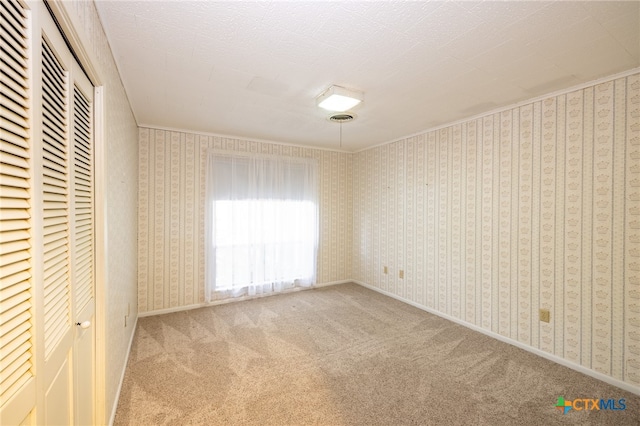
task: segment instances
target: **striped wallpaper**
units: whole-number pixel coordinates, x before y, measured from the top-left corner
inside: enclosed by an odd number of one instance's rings
[[[354,228],[353,278],[357,280],[429,308],[634,385],[640,385],[640,73],[582,89],[356,153],[353,160]],[[539,322],[538,308],[550,309],[551,323]]]
[[[278,155],[317,158],[320,166],[320,234],[318,268],[318,284],[351,279],[352,235],[352,155],[347,153],[260,142],[146,128],[139,128],[139,139],[138,305],[140,313],[204,303],[204,211],[206,150],[212,148],[243,152],[258,152]]]
[[[318,158],[321,168],[320,240],[318,283],[354,279],[442,313],[636,386],[640,384],[640,73],[485,116],[353,154],[147,128],[139,130],[139,309],[141,313],[192,305],[204,302],[204,162],[206,148],[259,152]],[[540,307],[551,310],[550,324],[537,320]]]

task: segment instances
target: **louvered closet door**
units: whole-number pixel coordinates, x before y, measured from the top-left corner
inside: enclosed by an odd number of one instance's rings
[[[81,325],[75,327],[74,350],[75,354],[74,369],[74,385],[76,390],[74,403],[75,413],[75,424],[88,425],[94,424],[95,331],[94,264],[94,183],[93,87],[83,73],[74,77],[71,132],[73,144],[71,164],[72,170],[72,224],[72,289],[74,322]]]
[[[38,377],[39,389],[43,389],[42,404],[36,418],[38,422],[55,425],[80,424],[93,424],[94,402],[94,312],[93,285],[94,281],[93,198],[93,88],[69,50],[45,8],[40,2],[38,6],[40,34],[39,46],[40,60],[36,74],[40,84],[34,92],[34,98],[39,101],[34,112],[38,145],[36,152],[37,178],[39,197],[35,210],[40,214],[33,223],[43,239],[34,256],[35,267],[36,291],[37,328],[40,332],[37,339],[42,352],[37,366],[43,366]]]
[[[31,149],[30,102],[29,95],[27,15],[23,7],[15,0],[3,0],[0,4],[1,27],[0,34],[1,73],[0,86],[0,284],[0,424],[17,424],[27,420],[36,404],[33,346],[34,340],[32,323],[33,317],[31,259],[31,196],[30,161]]]

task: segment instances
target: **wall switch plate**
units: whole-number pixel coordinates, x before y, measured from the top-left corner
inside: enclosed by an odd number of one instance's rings
[[[383,267],[383,272],[384,274],[388,274],[388,267],[386,266]]]
[[[548,323],[550,322],[550,311],[547,309],[540,309],[539,312],[539,317],[540,321]]]
[[[399,278],[402,279],[404,278],[404,272],[405,271],[401,270],[399,272]]]

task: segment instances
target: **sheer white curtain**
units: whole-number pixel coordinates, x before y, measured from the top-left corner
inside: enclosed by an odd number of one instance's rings
[[[296,286],[309,286],[315,283],[316,273],[318,238],[318,192],[317,161],[310,159],[249,154],[223,153],[214,151],[209,154],[207,174],[206,219],[206,267],[207,271],[206,294],[207,300],[211,300],[281,291]]]

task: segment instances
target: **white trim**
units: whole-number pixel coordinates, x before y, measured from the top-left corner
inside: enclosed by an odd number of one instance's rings
[[[353,280],[353,282],[364,287],[395,299],[425,311],[463,326],[524,350],[589,376],[637,395],[640,395],[640,387],[622,381],[567,360],[556,355],[551,354],[501,335],[448,315],[437,311],[412,301],[357,280]]]
[[[527,105],[550,98],[580,90],[602,83],[629,76],[640,72],[640,66],[629,70],[600,78],[542,95],[519,102],[484,112],[468,117],[433,127],[414,133],[351,152],[353,154],[355,154],[386,145],[439,130],[495,114]]]
[[[351,279],[347,280],[342,280],[329,282],[316,284],[311,288],[320,288],[332,286],[341,284],[345,284],[355,282]]]
[[[137,316],[135,322],[133,325],[133,331],[131,335],[125,359],[125,363],[123,368],[115,396],[115,397],[108,424],[109,426],[113,425],[115,418],[119,401],[119,399],[128,365],[131,350],[134,339],[136,333],[138,318]]]
[[[208,306],[208,304],[204,302],[203,303],[186,305],[171,308],[159,309],[150,311],[140,312],[138,314],[138,318],[160,315],[178,312],[196,309]]]
[[[305,287],[297,287],[279,292],[274,292],[250,296],[244,296],[194,304],[143,312],[138,314],[138,318],[160,315],[178,312],[206,307],[219,305],[273,296],[295,292],[309,290],[353,282],[353,280],[340,280],[342,281],[337,281],[315,284],[313,286]]]
[[[353,154],[355,152],[331,148],[320,147],[309,145],[289,143],[263,139],[251,138],[240,136],[228,135],[209,132],[196,131],[178,128],[151,125],[142,123],[143,124],[138,124],[139,129],[146,128],[144,129],[167,131],[171,132],[186,133],[204,136],[218,137],[235,140],[251,142],[274,144],[279,145],[295,147],[307,149],[336,152],[349,154]]]
[[[95,342],[95,410],[94,417],[98,424],[103,424],[107,418],[106,366],[107,330],[106,324],[107,314],[106,310],[108,274],[107,261],[108,255],[107,234],[107,209],[105,197],[97,195],[106,193],[106,143],[105,114],[105,99],[104,86],[94,88],[94,188],[95,252],[94,257],[95,267],[94,278],[96,331]]]

